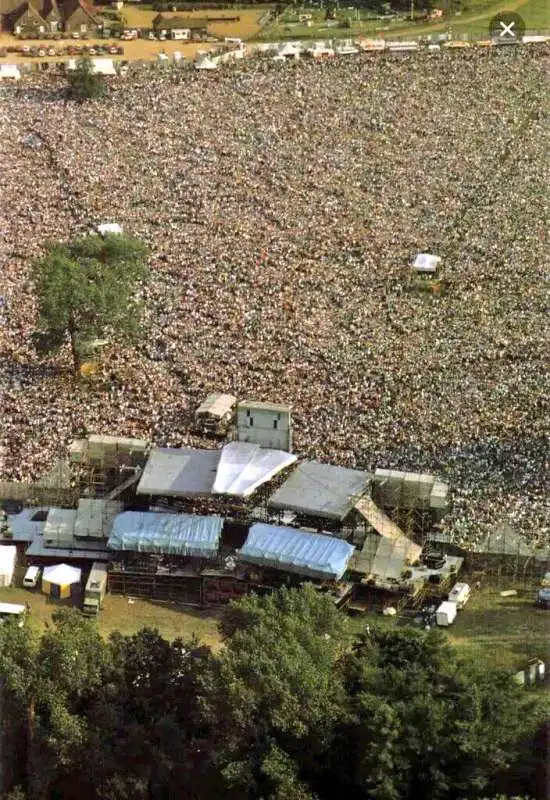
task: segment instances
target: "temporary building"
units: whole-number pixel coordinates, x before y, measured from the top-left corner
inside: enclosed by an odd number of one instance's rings
[[[122,235],[123,231],[122,227],[116,223],[102,223],[97,226],[97,231],[100,235],[104,236],[109,234],[113,234]]]
[[[322,534],[314,534],[280,526],[259,523],[252,525],[243,547],[237,551],[238,557],[243,561],[299,574],[310,577],[339,580],[345,572],[355,548],[341,539]]]
[[[438,626],[448,626],[452,624],[457,614],[457,606],[454,602],[444,601],[439,606],[436,611],[436,622]]]
[[[56,565],[44,568],[42,579],[42,592],[56,599],[65,599],[80,591],[81,573],[80,569],[63,563]]]
[[[216,516],[202,516],[186,514],[165,514],[161,513],[128,511],[116,516],[107,546],[112,550],[146,552],[212,558],[217,552],[221,533],[223,526],[223,518]]]
[[[16,560],[17,552],[16,546],[12,545],[7,546],[0,546],[0,587],[9,587],[12,583]]]
[[[419,273],[435,274],[441,261],[441,257],[426,253],[420,253],[415,258],[412,265],[413,270]]]
[[[0,80],[4,79],[9,80],[20,80],[21,76],[20,70],[16,64],[2,64],[0,67]]]

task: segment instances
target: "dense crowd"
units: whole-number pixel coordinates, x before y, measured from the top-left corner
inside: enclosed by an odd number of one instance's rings
[[[192,413],[208,391],[227,391],[244,398],[289,402],[294,405],[295,447],[298,455],[366,469],[382,466],[437,473],[453,486],[453,512],[443,524],[457,542],[474,546],[504,521],[539,545],[550,543],[549,457],[548,204],[548,51],[526,49],[497,52],[417,54],[400,58],[361,56],[326,64],[247,62],[215,73],[139,71],[116,80],[107,102],[78,105],[65,102],[48,77],[0,90],[0,479],[29,479],[46,470],[79,430],[150,438],[158,445],[200,444],[189,432]],[[150,244],[152,281],[144,290],[144,341],[133,349],[114,345],[105,352],[101,378],[92,385],[73,380],[69,350],[45,362],[34,353],[30,339],[37,317],[28,268],[49,239],[65,239],[108,220]],[[441,255],[445,291],[431,295],[412,286],[410,262],[418,251]]]

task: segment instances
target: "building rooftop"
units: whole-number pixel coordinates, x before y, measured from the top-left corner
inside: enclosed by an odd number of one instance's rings
[[[249,409],[262,410],[281,413],[287,413],[292,410],[292,406],[287,404],[280,404],[268,402],[247,400],[245,401],[240,401],[237,406],[239,410],[244,409],[244,410]]]

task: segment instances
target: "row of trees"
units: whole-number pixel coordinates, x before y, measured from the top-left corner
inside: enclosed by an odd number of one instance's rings
[[[344,797],[354,800],[455,800],[480,796],[494,773],[508,765],[529,718],[529,701],[506,673],[480,671],[471,662],[461,663],[438,631],[422,632],[410,629],[375,630],[357,640],[350,637],[347,619],[336,610],[330,600],[309,589],[280,591],[268,598],[247,598],[230,608],[221,625],[225,646],[216,655],[195,640],[167,642],[156,631],[144,630],[131,637],[115,634],[104,642],[94,624],[71,609],[59,609],[41,638],[9,624],[0,628],[0,666],[6,742],[10,743],[15,769],[11,782],[20,786],[10,797],[49,800],[78,797],[82,800],[151,800],[170,798],[249,800],[320,800]]]

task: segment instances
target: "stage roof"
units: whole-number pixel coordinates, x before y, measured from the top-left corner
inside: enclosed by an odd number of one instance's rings
[[[211,557],[217,553],[219,540],[224,522],[223,518],[218,516],[203,516],[183,514],[168,514],[128,511],[116,516],[107,545],[109,549],[115,550],[160,553],[186,556]]]
[[[296,573],[310,577],[338,579],[342,577],[354,552],[354,547],[341,539],[320,534],[313,534],[286,527],[259,523],[252,525],[244,545],[236,554],[243,561]]]
[[[309,461],[299,465],[288,479],[270,498],[268,504],[272,509],[289,510],[306,515],[342,521],[352,509],[356,502],[369,488],[370,473],[313,461]]]
[[[150,454],[137,488],[137,493],[142,495],[184,497],[209,496],[212,492],[215,477],[220,456],[220,450],[209,450],[170,448],[153,448]]]
[[[213,493],[248,497],[261,485],[269,480],[285,468],[298,460],[295,455],[283,451],[262,448],[255,444],[240,442],[233,442],[228,444],[222,449],[215,481],[213,487]]]

